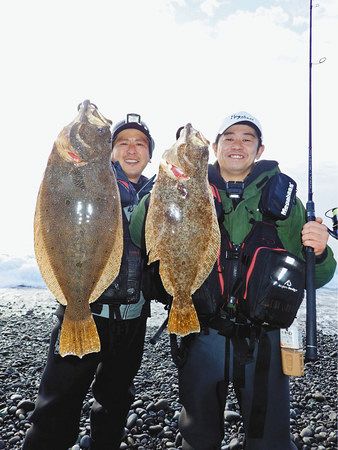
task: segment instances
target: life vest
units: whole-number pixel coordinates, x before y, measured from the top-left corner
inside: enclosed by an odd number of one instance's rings
[[[293,322],[304,296],[305,278],[305,262],[285,250],[278,236],[276,221],[289,216],[295,196],[295,189],[290,190],[290,178],[283,174],[278,174],[271,178],[263,189],[260,205],[260,209],[264,212],[263,220],[259,221],[252,220],[252,229],[240,245],[236,245],[231,242],[229,235],[223,224],[224,213],[220,196],[216,185],[211,185],[220,226],[221,236],[221,250],[212,271],[201,287],[193,294],[193,301],[199,317],[202,322],[207,322],[214,317],[225,316],[231,317],[242,315],[256,325],[266,324],[278,328],[287,328]]]

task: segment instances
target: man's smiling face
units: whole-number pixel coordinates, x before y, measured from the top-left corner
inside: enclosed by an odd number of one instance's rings
[[[253,165],[256,159],[259,159],[264,150],[264,145],[259,146],[259,140],[256,131],[251,126],[243,124],[236,124],[229,127],[220,137],[217,144],[213,144],[214,151],[219,164],[222,177],[227,181],[243,181],[250,172]]]
[[[149,142],[144,133],[136,129],[125,129],[118,134],[113,146],[112,157],[113,162],[118,161],[130,181],[137,183],[143,171],[150,160],[149,153]]]

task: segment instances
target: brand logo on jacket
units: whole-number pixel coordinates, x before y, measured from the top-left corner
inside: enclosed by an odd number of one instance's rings
[[[295,185],[293,183],[289,182],[288,190],[287,190],[285,203],[283,209],[282,207],[281,214],[285,216],[286,216],[288,211],[291,198],[292,193]]]

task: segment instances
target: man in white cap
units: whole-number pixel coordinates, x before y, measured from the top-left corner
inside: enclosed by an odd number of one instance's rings
[[[180,349],[172,354],[178,363],[180,400],[183,406],[179,421],[179,428],[183,439],[182,450],[204,450],[221,449],[224,433],[224,409],[227,422],[239,420],[238,414],[230,410],[235,408],[229,402],[226,409],[228,383],[232,380],[240,406],[245,431],[245,450],[295,450],[296,446],[290,439],[290,409],[289,378],[282,372],[280,346],[280,330],[269,327],[253,327],[247,317],[243,317],[238,307],[238,299],[234,287],[238,276],[239,262],[243,240],[251,249],[260,246],[263,239],[270,239],[263,231],[260,241],[250,233],[254,223],[262,224],[263,212],[270,211],[272,202],[262,206],[261,198],[264,189],[270,189],[268,199],[274,187],[273,181],[282,175],[276,161],[258,161],[264,150],[261,125],[255,117],[243,110],[227,117],[220,128],[213,146],[217,161],[209,167],[209,181],[213,188],[219,220],[222,238],[220,261],[204,284],[194,295],[194,302],[201,324],[202,332],[182,338]],[[305,224],[305,212],[300,200],[295,197],[291,202],[289,197],[281,211],[289,210],[284,221],[281,216],[272,228],[276,233],[275,240],[287,250],[301,259],[303,246],[313,247],[316,256],[315,281],[317,289],[327,283],[333,276],[336,264],[331,250],[327,245],[328,233],[320,218]],[[220,277],[221,281],[218,291],[216,286]]]

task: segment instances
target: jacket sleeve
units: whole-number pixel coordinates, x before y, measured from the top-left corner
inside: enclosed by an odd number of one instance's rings
[[[134,209],[131,216],[130,220],[129,229],[132,241],[136,245],[144,251],[145,251],[145,243],[144,232],[145,222],[146,216],[148,199],[150,194],[148,194],[143,197],[139,203]]]
[[[289,217],[284,221],[277,221],[279,236],[283,244],[286,249],[304,260],[303,246],[301,240],[301,233],[306,217],[305,209],[301,201],[297,198],[296,204],[293,208]],[[319,258],[318,262],[316,262],[315,273],[315,284],[317,289],[328,283],[333,277],[337,264],[334,258],[332,250],[329,246],[327,246],[324,258]]]

